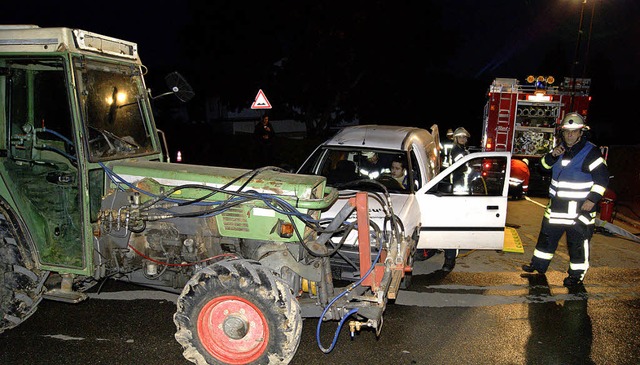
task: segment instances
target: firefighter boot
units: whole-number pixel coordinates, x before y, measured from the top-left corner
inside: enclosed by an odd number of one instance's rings
[[[568,287],[575,287],[582,284],[583,282],[581,278],[577,276],[569,275],[563,281],[563,286]]]
[[[446,272],[450,272],[454,269],[456,260],[454,259],[456,258],[445,258],[445,259],[444,263],[442,267],[442,271]]]
[[[528,273],[532,273],[535,271],[536,271],[541,274],[545,274],[546,270],[541,270],[536,268],[533,263],[528,263],[530,264],[525,264],[521,266],[522,270]]]

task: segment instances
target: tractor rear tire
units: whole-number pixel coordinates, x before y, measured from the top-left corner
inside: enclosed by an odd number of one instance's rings
[[[36,269],[31,252],[31,247],[28,243],[25,234],[16,217],[4,202],[0,201],[0,326],[0,333],[19,325],[35,312],[45,290],[44,282],[48,273]]]
[[[201,270],[190,279],[178,299],[174,322],[177,328],[175,338],[183,346],[183,354],[186,359],[198,365],[223,364],[288,364],[294,356],[299,344],[302,327],[300,306],[288,284],[268,268],[255,261],[241,259],[221,261]]]

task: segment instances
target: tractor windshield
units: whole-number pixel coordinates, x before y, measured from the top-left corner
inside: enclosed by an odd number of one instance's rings
[[[85,127],[85,134],[88,146],[90,160],[94,162],[155,153],[152,142],[152,134],[146,121],[149,110],[145,101],[145,88],[139,68],[133,65],[124,65],[107,63],[88,60],[84,58],[76,58],[74,64],[78,86],[82,117]]]

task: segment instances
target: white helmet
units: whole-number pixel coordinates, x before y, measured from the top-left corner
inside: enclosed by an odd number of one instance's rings
[[[589,130],[589,127],[585,123],[584,118],[580,114],[575,112],[570,113],[566,114],[561,123],[561,130],[575,130],[580,129]]]
[[[453,137],[460,137],[464,136],[468,138],[470,137],[470,135],[468,131],[464,128],[462,127],[460,127],[456,129],[453,134]]]

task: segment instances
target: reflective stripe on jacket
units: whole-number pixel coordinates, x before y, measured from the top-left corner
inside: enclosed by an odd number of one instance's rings
[[[575,224],[577,220],[586,225],[595,224],[595,205],[591,212],[582,212],[581,207],[587,199],[597,203],[603,195],[608,183],[608,172],[605,162],[596,146],[583,140],[573,147],[574,148],[555,159],[549,154],[542,159],[542,167],[552,170],[552,179],[549,189],[550,202],[545,213],[551,224],[557,224],[570,225]]]

